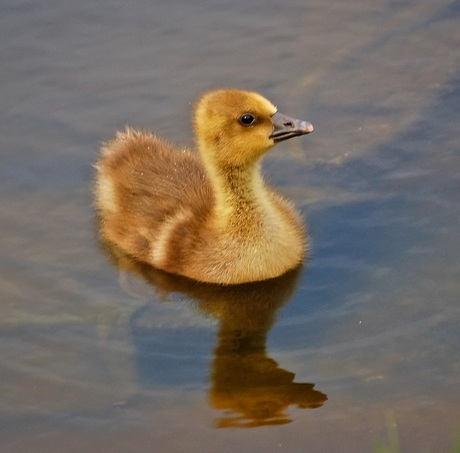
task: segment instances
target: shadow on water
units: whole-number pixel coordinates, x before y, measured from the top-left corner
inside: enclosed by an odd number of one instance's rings
[[[288,303],[295,289],[301,267],[278,278],[266,281],[232,286],[223,286],[199,283],[183,277],[172,275],[126,257],[122,256],[114,259],[120,270],[142,278],[155,287],[165,301],[168,294],[180,292],[195,302],[197,310],[203,315],[211,316],[218,321],[217,344],[214,351],[210,374],[209,401],[212,407],[226,412],[217,422],[217,427],[252,427],[287,424],[293,420],[285,413],[290,406],[313,409],[322,406],[327,399],[325,394],[314,389],[314,384],[294,382],[295,374],[280,367],[277,362],[268,355],[266,345],[269,332],[276,320],[278,310]],[[131,316],[131,330],[136,351],[136,365],[140,381],[147,385],[159,371],[155,363],[155,354],[151,354],[152,348],[158,347],[152,339],[155,335],[154,331],[140,321],[149,307],[145,306]]]

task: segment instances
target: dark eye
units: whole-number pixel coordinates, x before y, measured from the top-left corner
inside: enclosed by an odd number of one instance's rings
[[[255,118],[252,114],[248,113],[244,113],[240,118],[240,123],[245,126],[248,126],[254,123],[255,119]]]

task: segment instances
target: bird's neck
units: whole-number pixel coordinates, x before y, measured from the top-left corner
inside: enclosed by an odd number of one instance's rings
[[[267,191],[261,173],[259,160],[240,166],[219,166],[209,163],[205,164],[215,195],[214,213],[220,224],[225,225],[229,222],[237,222],[244,219],[245,222],[254,221],[258,221],[269,204]]]

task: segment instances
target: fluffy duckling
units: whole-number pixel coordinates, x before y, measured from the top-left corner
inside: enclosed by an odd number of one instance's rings
[[[274,105],[257,93],[228,89],[207,92],[197,103],[194,114],[194,123],[198,154],[186,149],[175,149],[168,143],[148,132],[139,132],[128,128],[123,132],[118,132],[115,139],[103,145],[101,158],[97,164],[96,201],[99,212],[101,234],[103,238],[137,259],[171,273],[182,275],[198,281],[222,284],[237,284],[274,278],[298,266],[306,255],[305,231],[299,216],[289,203],[263,181],[260,168],[261,157],[278,142],[314,131],[310,123],[290,118],[279,113]]]

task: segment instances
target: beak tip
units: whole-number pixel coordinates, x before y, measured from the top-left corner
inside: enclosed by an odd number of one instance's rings
[[[303,127],[304,133],[307,134],[308,134],[314,131],[314,127],[311,123],[307,122],[304,122]]]

